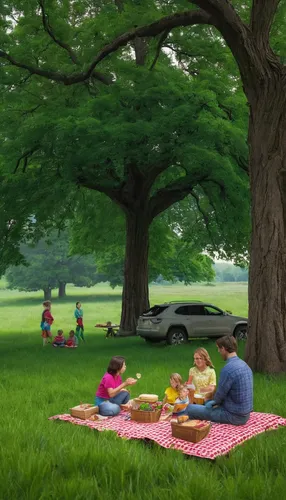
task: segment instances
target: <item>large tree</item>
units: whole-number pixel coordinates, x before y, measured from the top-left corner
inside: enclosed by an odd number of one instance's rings
[[[7,62],[2,68],[4,88],[2,110],[4,171],[9,177],[13,165],[22,183],[25,177],[34,176],[40,194],[45,182],[47,188],[54,185],[57,178],[67,183],[102,192],[117,204],[125,214],[126,230],[125,272],[121,326],[124,331],[134,331],[137,317],[148,305],[148,257],[150,224],[161,213],[190,194],[194,199],[206,225],[220,212],[224,217],[218,216],[222,248],[235,210],[241,206],[240,229],[236,230],[234,246],[240,243],[244,254],[246,240],[243,229],[247,224],[247,203],[242,205],[235,186],[240,186],[245,198],[247,194],[245,178],[246,153],[243,124],[244,111],[240,104],[235,83],[217,98],[211,89],[203,88],[185,71],[172,66],[173,60],[164,55],[159,71],[149,71],[156,61],[158,53],[157,47],[131,34],[116,41],[116,47],[132,39],[136,66],[133,62],[133,52],[125,50],[106,64],[104,72],[98,72],[91,68],[87,74],[77,73],[81,63],[87,66],[91,56],[117,28],[109,28],[120,15],[120,29],[127,27],[131,19],[137,24],[144,19],[148,22],[158,11],[157,4],[142,2],[137,2],[134,8],[123,9],[123,2],[111,2],[98,3],[94,9],[86,2],[24,2],[15,0],[7,3],[2,16],[2,50],[0,55]],[[60,205],[69,196],[64,188],[62,199],[54,201]],[[51,212],[52,189],[46,203]],[[59,87],[56,82],[65,82],[66,88]],[[53,67],[61,68],[61,73],[49,69]],[[70,85],[82,82],[78,87]]]

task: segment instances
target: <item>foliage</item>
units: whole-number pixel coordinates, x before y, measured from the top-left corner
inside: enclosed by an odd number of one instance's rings
[[[44,239],[40,240],[35,246],[27,245],[22,246],[21,251],[26,260],[26,265],[21,265],[16,267],[12,267],[7,271],[8,288],[15,288],[26,291],[36,291],[40,289],[45,290],[56,288],[61,284],[72,283],[78,286],[92,286],[97,282],[98,276],[96,272],[96,267],[92,256],[86,257],[69,255],[69,248],[68,233],[59,234],[52,233],[48,241]]]
[[[165,165],[152,187],[150,199],[154,198],[161,189],[173,187],[176,180],[183,189],[193,180],[193,192],[200,199],[213,225],[212,232],[217,234],[216,249],[219,245],[229,257],[247,251],[249,228],[247,201],[244,205],[240,227],[233,231],[233,221],[229,219],[240,201],[239,196],[248,199],[247,178],[238,165],[247,161],[247,148],[245,140],[247,112],[238,82],[237,72],[226,48],[222,52],[220,38],[216,34],[216,50],[213,51],[213,33],[209,33],[206,28],[198,27],[188,42],[184,42],[179,30],[166,43],[168,49],[187,53],[191,44],[196,57],[181,56],[181,67],[175,67],[167,54],[162,53],[154,71],[150,72],[148,66],[154,57],[156,43],[152,40],[148,48],[147,66],[136,67],[128,50],[124,49],[102,64],[107,71],[111,69],[116,78],[114,85],[104,86],[91,79],[85,84],[62,88],[54,82],[35,76],[28,78],[25,72],[7,64],[2,67],[1,107],[2,153],[1,171],[8,183],[13,179],[15,192],[20,191],[24,183],[34,195],[29,200],[30,215],[41,205],[44,221],[37,217],[37,223],[40,227],[52,219],[60,224],[76,207],[79,194],[75,187],[79,185],[104,192],[116,201],[114,192],[128,182],[128,165],[135,164],[144,175],[158,165]],[[159,16],[159,7],[169,12],[174,8],[186,6],[186,1],[163,5],[150,2],[124,2],[124,8],[119,17],[114,2],[109,1],[90,6],[89,2],[51,2],[49,6],[49,19],[55,33],[73,46],[75,39],[81,61],[86,64],[105,40],[128,27],[131,23],[147,22]],[[13,57],[32,61],[40,54],[39,64],[46,68],[75,71],[76,67],[62,48],[55,44],[44,29],[36,0],[26,3],[14,1],[7,3],[6,9],[13,8],[17,11],[16,24],[3,17],[3,47],[13,51]],[[190,78],[184,66],[186,59],[189,70],[195,77]],[[205,43],[208,43],[207,56],[201,56]],[[220,50],[222,60],[218,66],[216,58]],[[54,202],[44,205],[43,201],[52,197]],[[27,223],[15,218],[20,228]],[[84,233],[88,240],[89,225]],[[5,33],[5,23],[10,27]],[[222,67],[228,61],[227,70]],[[12,174],[18,164],[17,172]]]
[[[71,225],[71,252],[82,254],[94,253],[98,272],[102,274],[102,281],[108,280],[112,287],[123,284],[124,260],[125,232],[124,218],[118,207],[105,196],[99,193],[86,192],[82,197]],[[213,279],[212,262],[207,256],[201,254],[208,238],[205,228],[198,223],[195,205],[193,201],[192,207],[194,231],[199,234],[195,234],[192,240],[185,239],[182,226],[179,231],[176,223],[171,224],[172,217],[176,221],[176,214],[172,215],[169,209],[154,220],[150,226],[149,235],[150,239],[149,256],[149,281],[153,281],[159,274],[172,281],[179,279],[187,284],[199,281],[208,281]],[[188,222],[188,231],[190,228],[190,216]],[[106,219],[106,213],[110,215]],[[181,207],[177,207],[178,212]]]

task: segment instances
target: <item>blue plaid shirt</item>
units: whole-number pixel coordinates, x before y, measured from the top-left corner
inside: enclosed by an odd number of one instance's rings
[[[230,413],[238,415],[247,415],[253,410],[253,375],[251,370],[247,364],[237,356],[235,356],[228,359],[224,367],[221,372],[217,391],[214,397],[215,403],[219,405]]]

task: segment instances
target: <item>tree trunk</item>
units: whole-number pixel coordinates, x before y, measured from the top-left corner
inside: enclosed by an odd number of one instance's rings
[[[44,291],[44,300],[51,300],[52,296],[52,292],[51,288],[46,288],[42,291]]]
[[[253,370],[266,373],[277,373],[286,370],[286,214],[286,88],[282,84],[282,79],[273,86],[273,81],[264,86],[264,95],[259,96],[251,107],[249,139],[250,145],[250,180],[252,204],[252,233],[250,267],[249,294],[249,332],[246,350],[245,359]]]
[[[58,295],[59,299],[60,298],[66,297],[66,283],[62,282],[59,282]]]
[[[136,327],[138,318],[143,311],[149,308],[148,271],[149,231],[149,219],[145,213],[139,210],[133,213],[129,212],[126,215],[126,249],[125,258],[124,281],[122,299],[123,299],[121,320],[120,325],[120,335],[129,335],[136,334]]]

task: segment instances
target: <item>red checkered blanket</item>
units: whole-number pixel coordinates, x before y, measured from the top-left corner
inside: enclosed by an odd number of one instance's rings
[[[286,419],[272,414],[259,413],[253,412],[247,424],[240,426],[213,423],[210,432],[207,437],[198,443],[193,443],[172,437],[171,426],[170,422],[166,421],[151,424],[139,423],[133,421],[127,420],[128,416],[127,412],[122,412],[116,417],[110,418],[106,420],[96,421],[82,420],[72,417],[68,414],[58,415],[49,418],[52,420],[60,419],[58,420],[67,421],[77,425],[85,426],[99,431],[110,430],[115,431],[119,437],[123,437],[129,439],[148,439],[153,441],[165,448],[170,448],[179,450],[185,454],[201,458],[214,459],[219,456],[227,454],[233,448],[254,436],[266,431],[276,429],[280,426],[286,426]]]

